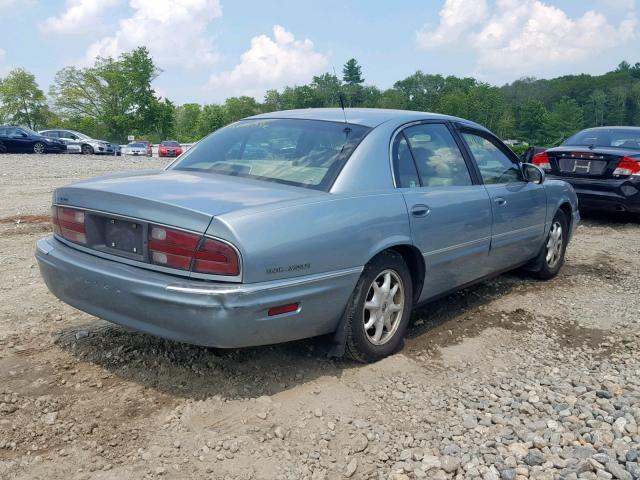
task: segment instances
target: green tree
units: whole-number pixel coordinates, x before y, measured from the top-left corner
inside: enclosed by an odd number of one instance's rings
[[[543,121],[544,143],[550,146],[555,146],[560,144],[570,136],[582,129],[584,124],[584,119],[583,110],[574,99],[566,97],[555,104],[551,111],[546,116]]]
[[[362,76],[362,70],[360,66],[355,58],[350,58],[345,64],[343,68],[343,81],[350,85],[356,85],[364,83],[364,78]]]
[[[46,98],[43,92],[38,86],[34,75],[21,68],[10,71],[6,77],[0,80],[0,117],[5,121],[26,126],[35,130],[46,127],[53,117],[46,102]]]
[[[117,58],[98,58],[93,66],[88,68],[67,67],[58,72],[50,89],[50,94],[54,101],[55,106],[62,116],[71,119],[75,118],[92,117],[100,124],[104,126],[110,137],[122,141],[131,133],[142,134],[151,133],[156,125],[156,116],[160,100],[150,85],[160,72],[155,66],[146,48],[141,47],[130,52],[124,53]]]
[[[197,129],[201,112],[201,106],[196,103],[187,103],[177,108],[175,114],[175,126],[177,138],[179,141],[186,142],[194,141],[198,139]]]
[[[545,122],[548,112],[544,104],[538,100],[530,100],[520,107],[520,129],[522,137],[531,144],[540,144],[544,143],[545,137],[543,131]]]
[[[225,111],[223,107],[219,105],[211,104],[213,105],[206,105],[203,107],[198,119],[197,126],[197,135],[201,138],[222,127],[226,124]]]
[[[239,97],[231,97],[226,100],[224,106],[226,113],[226,119],[227,123],[231,123],[246,117],[260,113],[260,107],[253,97],[243,96]]]

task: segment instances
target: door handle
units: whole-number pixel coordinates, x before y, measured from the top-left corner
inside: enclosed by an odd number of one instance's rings
[[[417,204],[411,207],[411,214],[416,217],[424,217],[430,213],[430,209],[427,205],[421,204]]]
[[[501,197],[496,197],[494,200],[495,204],[499,206],[503,206],[507,205],[507,200]]]

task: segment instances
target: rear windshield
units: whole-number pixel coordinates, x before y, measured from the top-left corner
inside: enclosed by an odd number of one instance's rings
[[[640,128],[617,129],[597,128],[582,131],[569,138],[562,144],[568,146],[584,146],[607,147],[613,147],[633,149],[640,149]]]
[[[257,119],[241,121],[214,132],[184,154],[179,161],[169,168],[179,170],[199,171],[252,178],[321,190],[328,190],[344,164],[355,148],[370,129],[359,125],[325,121],[290,119]]]
[[[178,147],[179,145],[180,144],[176,141],[164,141],[160,144],[163,146]]]

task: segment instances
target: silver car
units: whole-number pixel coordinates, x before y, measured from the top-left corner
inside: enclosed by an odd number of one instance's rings
[[[86,155],[103,154],[113,155],[116,153],[112,144],[106,141],[94,139],[86,135],[76,131],[64,129],[51,129],[38,132],[44,136],[60,140],[67,145],[67,153],[81,153]]]
[[[54,235],[38,241],[36,256],[47,287],[64,302],[104,319],[156,335],[194,344],[234,348],[332,334],[335,354],[346,353],[360,361],[378,360],[400,348],[413,307],[501,272],[523,266],[537,278],[550,280],[561,269],[567,244],[580,218],[574,189],[562,180],[545,180],[545,172],[533,165],[520,163],[518,157],[488,130],[473,122],[445,115],[391,110],[347,109],[347,123],[340,109],[309,109],[263,114],[234,123],[206,137],[164,169],[124,173],[87,180],[55,189],[52,212]],[[141,143],[136,151],[146,154]]]
[[[138,143],[134,142],[128,144],[125,148],[124,153],[125,155],[138,156],[147,156],[147,146],[143,143]]]

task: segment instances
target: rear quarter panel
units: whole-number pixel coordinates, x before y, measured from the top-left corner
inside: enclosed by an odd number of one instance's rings
[[[545,189],[547,196],[547,229],[548,229],[555,214],[561,206],[563,204],[567,203],[571,206],[572,212],[577,212],[578,208],[578,200],[575,192],[572,186],[568,183],[562,180],[548,179],[544,183]],[[575,220],[571,219],[572,223]]]
[[[249,283],[289,278],[363,266],[377,253],[392,245],[412,243],[406,208],[402,194],[392,191],[364,194],[329,194],[324,198],[264,209],[256,208],[221,215],[214,218],[207,232],[211,235],[230,241],[240,250],[243,266],[243,282]]]

